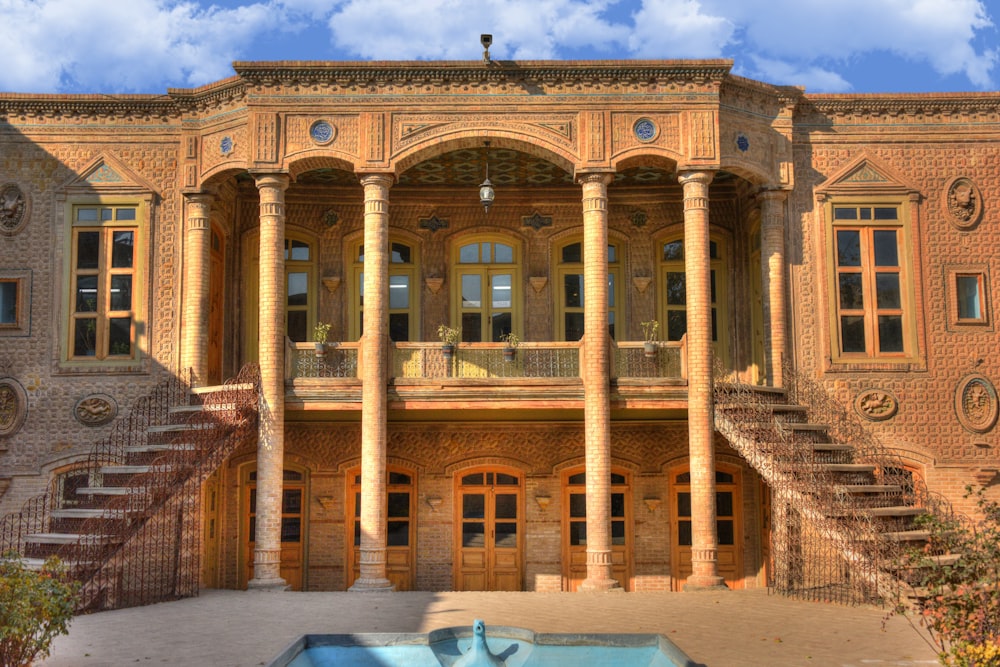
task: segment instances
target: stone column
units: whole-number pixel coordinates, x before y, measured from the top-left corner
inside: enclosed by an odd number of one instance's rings
[[[688,371],[688,427],[692,514],[692,572],[684,586],[685,591],[724,586],[724,580],[718,576],[718,551],[716,521],[713,390],[713,360],[710,247],[709,234],[709,184],[714,176],[711,172],[684,172],[678,176],[683,188],[684,222],[684,238]]]
[[[248,584],[249,588],[284,588],[287,584],[280,576],[281,526],[284,444],[284,354],[286,293],[284,267],[285,208],[284,195],[290,181],[287,174],[272,173],[255,175],[259,195],[260,217],[258,362],[260,366],[262,390],[258,432],[254,577]]]
[[[612,578],[610,482],[611,461],[610,414],[610,356],[608,326],[608,269],[607,260],[608,230],[607,187],[614,177],[607,173],[582,174],[579,180],[583,188],[584,252],[584,287],[585,303],[582,373],[584,396],[586,489],[587,577],[579,586],[579,591],[606,591],[619,588],[618,583]]]
[[[388,191],[393,182],[392,176],[384,174],[363,175],[360,180],[364,188],[364,329],[361,340],[362,368],[362,411],[361,434],[362,440],[360,536],[360,573],[350,591],[391,591],[395,588],[386,576],[387,532],[387,483],[386,460],[387,431],[388,325],[388,275],[390,259],[388,233]]]
[[[203,386],[207,380],[207,361],[210,259],[209,253],[210,211],[213,196],[206,193],[185,194],[187,218],[184,249],[184,266],[182,340],[182,368],[192,370],[191,386]]]
[[[775,387],[783,387],[783,355],[785,350],[786,340],[785,263],[784,231],[785,227],[784,208],[787,192],[776,189],[766,189],[758,194],[761,201],[761,250],[762,292],[766,373],[771,385]]]

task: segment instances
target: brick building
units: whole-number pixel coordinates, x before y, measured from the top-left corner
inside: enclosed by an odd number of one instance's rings
[[[124,527],[99,558],[127,581],[128,560],[198,564],[196,587],[283,587],[307,590],[679,590],[683,587],[829,587],[810,540],[850,552],[842,515],[869,508],[865,521],[890,517],[896,542],[908,541],[903,519],[939,497],[966,511],[965,485],[997,489],[996,327],[992,310],[1000,156],[1000,95],[817,95],[733,76],[730,61],[235,63],[236,76],[196,89],[171,89],[164,95],[0,95],[0,514],[31,511],[3,524],[5,544],[42,555],[85,542],[102,520]],[[126,458],[138,445],[116,444],[144,395],[172,379],[202,396],[252,362],[260,367],[258,422],[200,470],[175,508],[177,536],[122,555],[160,516],[101,504],[145,484],[129,480],[167,467]],[[443,349],[439,328],[458,329],[457,349]],[[328,323],[327,344],[316,347],[314,331]],[[142,433],[168,428],[147,419]]]

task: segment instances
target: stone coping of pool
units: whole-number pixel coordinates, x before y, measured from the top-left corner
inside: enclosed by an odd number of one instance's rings
[[[504,639],[524,642],[535,646],[631,648],[656,647],[656,652],[678,667],[701,667],[664,635],[651,633],[539,633],[523,628],[508,626],[488,626],[487,639]],[[389,647],[428,647],[473,637],[472,627],[443,628],[424,633],[359,633],[337,634],[305,634],[296,639],[271,661],[265,667],[287,667],[302,653],[311,648],[326,647],[362,648]]]

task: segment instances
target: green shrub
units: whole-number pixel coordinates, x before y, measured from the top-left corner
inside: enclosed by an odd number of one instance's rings
[[[1000,667],[1000,503],[988,500],[981,490],[976,495],[981,520],[971,522],[928,515],[920,519],[920,523],[932,534],[927,547],[909,552],[905,565],[916,572],[915,586],[920,595],[917,605],[921,624],[927,629],[938,652],[941,663],[950,667]],[[960,557],[955,561],[935,559],[932,554],[954,553]],[[967,494],[974,495],[970,487]]]
[[[59,635],[68,633],[68,625],[77,605],[79,585],[68,578],[66,568],[56,557],[49,558],[39,571],[27,569],[17,553],[9,552],[0,557],[0,665],[13,667],[27,665],[36,659],[48,656],[52,640]]]

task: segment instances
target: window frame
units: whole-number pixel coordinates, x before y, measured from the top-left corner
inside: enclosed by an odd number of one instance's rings
[[[388,276],[391,291],[393,277],[406,277],[409,284],[409,305],[405,308],[391,308],[391,300],[388,309],[390,321],[393,314],[406,313],[408,317],[407,327],[408,331],[408,340],[395,342],[410,342],[419,340],[420,332],[420,290],[417,284],[417,278],[420,274],[419,269],[420,248],[418,244],[410,239],[393,236],[389,240],[390,258]],[[364,265],[362,259],[364,248],[363,238],[351,238],[348,244],[348,256],[351,262],[350,311],[348,330],[350,340],[355,341],[360,340],[363,332],[363,279]],[[396,244],[410,248],[410,262],[392,262],[393,248]]]
[[[522,244],[518,238],[501,234],[476,234],[457,238],[452,245],[450,276],[450,310],[452,326],[462,327],[462,342],[501,342],[488,335],[492,330],[492,317],[494,313],[511,312],[511,332],[523,339],[522,303],[525,296],[521,277],[523,269]],[[479,248],[479,262],[460,262],[462,249],[474,244],[501,244],[512,248],[512,262],[482,261],[482,247]],[[491,297],[492,277],[508,273],[511,277],[511,296],[509,309],[501,308],[494,310]],[[467,308],[463,307],[462,278],[466,275],[479,275],[481,279],[481,306],[477,308]],[[471,337],[462,325],[464,313],[478,312],[484,315],[476,338]]]
[[[990,274],[988,265],[982,264],[945,265],[943,275],[946,297],[948,330],[954,332],[990,332],[994,330],[990,293]],[[960,278],[975,278],[978,288],[980,307],[980,318],[965,318],[961,316],[961,307],[958,282]]]
[[[575,236],[563,240],[554,247],[553,261],[555,266],[556,285],[554,290],[556,319],[555,324],[555,336],[558,341],[576,342],[583,338],[568,341],[566,333],[566,315],[571,312],[585,313],[585,305],[578,307],[567,307],[564,280],[571,275],[579,275],[581,279],[581,292],[583,288],[583,277],[585,273],[585,259],[583,255],[583,238]],[[623,303],[622,270],[623,258],[623,244],[615,239],[608,239],[608,272],[609,278],[608,293],[609,297],[608,316],[609,335],[612,340],[621,340],[624,308]],[[580,245],[580,262],[563,262],[563,251],[572,245]],[[614,261],[610,260],[614,248]]]
[[[0,273],[0,284],[14,284],[13,292],[15,301],[14,310],[14,318],[12,322],[0,322],[0,337],[21,337],[30,335],[30,302],[32,273],[31,269],[15,270],[2,269]]]

